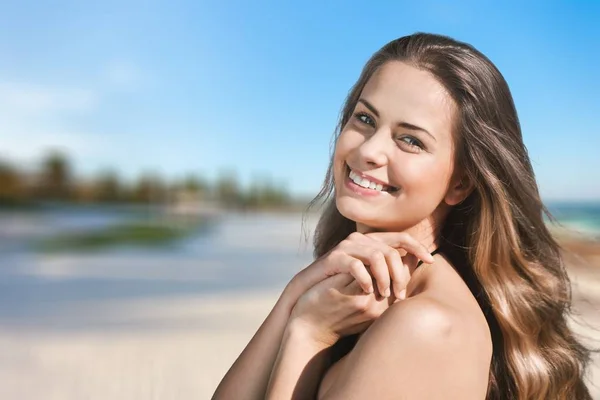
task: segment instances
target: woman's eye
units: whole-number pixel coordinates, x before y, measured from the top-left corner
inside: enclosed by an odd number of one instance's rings
[[[368,114],[362,113],[357,113],[356,115],[355,113],[355,118],[360,122],[367,125],[371,126],[375,126],[375,122],[374,121]]]
[[[411,149],[419,151],[423,150],[424,148],[423,144],[417,139],[413,137],[409,136],[404,136],[400,138],[400,141],[408,145]]]

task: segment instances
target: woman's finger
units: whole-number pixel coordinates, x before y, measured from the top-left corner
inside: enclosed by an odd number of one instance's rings
[[[400,298],[402,292],[406,287],[410,275],[408,275],[408,278],[405,276],[408,270],[402,260],[399,253],[395,249],[389,248],[385,255],[389,269],[391,280],[391,284],[396,298]]]
[[[434,262],[434,258],[425,246],[408,234],[403,232],[373,232],[366,234],[366,236],[384,243],[393,248],[401,248],[412,254],[424,262],[431,264]]]
[[[395,298],[400,298],[403,290],[407,287],[410,277],[410,273],[403,262],[399,251],[388,245],[373,238],[365,237],[369,242],[369,246],[379,249],[384,256],[388,270],[387,273],[391,279],[391,285]],[[387,279],[383,284],[390,282]]]
[[[324,280],[316,284],[315,287],[321,285],[324,287],[331,287],[339,289],[340,292],[346,287],[350,284],[356,280],[351,274],[347,273],[340,273],[331,276]]]
[[[384,255],[385,247],[373,240],[369,246],[363,245],[357,243],[353,244],[351,248],[346,249],[348,255],[360,261],[362,264],[354,263],[352,266],[353,270],[352,275],[355,272],[361,276],[357,279],[363,288],[371,288],[371,291],[365,290],[367,293],[371,293],[373,285],[371,279],[371,275],[375,280],[380,294],[385,297],[389,297],[390,279],[390,268]],[[368,271],[365,266],[369,267]]]
[[[369,266],[374,279],[377,283],[378,290],[380,295],[384,297],[389,297],[391,293],[390,292],[390,268],[382,251],[376,249],[371,251],[371,253],[368,258],[369,262]]]
[[[352,257],[349,254],[346,260],[348,273],[354,278],[364,291],[366,293],[374,293],[373,282],[371,276],[365,265],[362,260]]]
[[[396,296],[398,299],[403,300],[406,298],[408,284],[411,278],[409,266],[403,262],[401,271],[398,277],[397,276],[396,287],[400,290]]]
[[[348,284],[341,292],[342,294],[350,296],[360,295],[364,295],[365,293],[359,282],[356,280],[354,280]]]

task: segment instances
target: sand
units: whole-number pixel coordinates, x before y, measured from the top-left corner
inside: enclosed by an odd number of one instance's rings
[[[124,323],[109,331],[57,332],[28,333],[6,330],[0,332],[0,375],[2,379],[0,399],[41,399],[50,400],[83,399],[209,399],[219,381],[258,327],[278,297],[278,292],[222,293],[218,295],[172,298],[160,301],[155,299],[136,300],[125,306],[120,302],[117,309],[107,303],[105,311],[118,321],[120,315],[124,321],[136,319],[136,327],[130,328]],[[574,279],[576,305],[585,321],[599,329],[578,325],[576,329],[581,333],[600,341],[600,279],[593,281],[590,275],[579,274]],[[600,359],[597,355],[594,362],[593,379],[596,386],[600,386]],[[592,389],[595,397],[600,400],[600,387]],[[140,329],[140,320],[147,323],[145,329]]]
[[[0,399],[50,399],[209,399],[218,382],[269,311],[277,297],[277,293],[259,292],[176,298],[161,301],[154,299],[134,301],[124,308],[120,302],[117,310],[107,304],[106,311],[116,320],[122,315],[123,320],[136,319],[135,327],[119,326],[109,331],[68,332],[47,330],[40,333],[25,333],[21,331],[0,331]],[[139,321],[147,321],[146,326]]]
[[[269,285],[270,289],[219,291],[212,294],[178,294],[129,297],[115,296],[85,300],[85,296],[68,301],[68,308],[54,307],[49,303],[61,293],[52,291],[53,297],[34,297],[37,302],[27,315],[13,315],[8,308],[15,304],[0,304],[6,322],[0,324],[0,399],[14,400],[179,399],[209,399],[220,380],[272,308],[283,286]],[[173,277],[173,260],[157,258],[135,262],[100,257],[87,259],[70,257],[65,260],[31,263],[14,272],[30,278],[52,280],[71,279],[94,279],[101,282],[111,279],[118,282],[127,282],[140,278],[159,281]],[[574,307],[583,323],[573,324],[576,331],[591,339],[590,343],[600,348],[600,245],[596,242],[577,240],[565,243],[565,247],[580,255],[567,257],[573,280]],[[219,243],[230,243],[227,252],[239,244],[271,254],[297,248],[298,218],[274,221],[269,231],[262,215],[259,220],[264,234],[256,235],[256,219],[242,220],[217,233]],[[178,279],[185,281],[209,282],[224,266],[210,260],[198,267],[193,254],[189,259],[179,260]],[[600,399],[600,356],[596,355],[593,364],[590,387],[596,399]],[[283,253],[286,260],[301,261]],[[291,266],[283,275],[289,275],[295,267]],[[266,268],[264,277],[275,270]]]

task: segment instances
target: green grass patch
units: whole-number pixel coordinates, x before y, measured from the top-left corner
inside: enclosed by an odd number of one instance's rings
[[[183,225],[151,222],[137,222],[124,224],[90,232],[72,233],[57,236],[39,241],[34,246],[37,251],[45,252],[80,251],[88,251],[103,250],[108,248],[126,246],[161,246],[170,244],[191,234],[205,227],[207,220],[195,223]]]

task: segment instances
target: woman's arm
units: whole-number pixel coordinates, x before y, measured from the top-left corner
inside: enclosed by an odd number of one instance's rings
[[[222,380],[213,396],[213,400],[232,399],[251,400],[264,398],[273,366],[277,357],[291,312],[299,298],[315,285],[330,277],[341,274],[349,274],[356,280],[355,289],[356,293],[373,292],[373,276],[380,292],[389,292],[390,283],[394,285],[394,293],[402,292],[406,286],[410,277],[408,269],[403,263],[397,249],[401,248],[410,252],[426,262],[430,263],[434,260],[424,247],[407,234],[391,232],[365,235],[354,232],[329,253],[314,262],[296,275],[287,286],[275,306],[254,336]],[[369,271],[364,265],[369,264]]]
[[[288,284],[272,310],[253,337],[221,381],[213,395],[212,400],[264,400],[266,392],[272,370],[282,343],[283,336],[293,309],[301,296],[314,286],[327,278],[327,271],[322,264],[329,259],[325,259],[316,261],[297,274]],[[344,279],[354,280],[350,276]],[[360,290],[357,283],[356,288]]]
[[[350,305],[349,300],[354,302],[365,295],[349,295],[353,292],[343,287],[336,295],[331,286],[339,289],[341,285],[332,285],[328,288],[325,280],[320,291],[312,289],[300,299],[291,316],[270,379],[266,398],[270,400],[281,400],[315,398],[318,393],[318,386],[326,367],[324,352],[335,340],[335,334],[342,327],[361,326],[360,321],[353,317],[351,311],[359,309],[365,310],[365,316],[374,320],[370,328],[363,334],[329,388],[323,395],[324,400],[341,400],[373,398],[382,399],[395,399],[399,397],[410,399],[444,399],[448,398],[475,399],[485,398],[490,357],[478,334],[474,333],[464,322],[461,313],[430,298],[416,297],[394,304],[382,313],[382,304],[371,299],[359,308],[357,303]],[[320,323],[313,317],[317,313],[326,318],[319,318]],[[330,281],[343,278],[332,277]],[[335,315],[341,315],[336,322]],[[316,310],[319,304],[322,310]],[[381,317],[375,317],[379,311]]]
[[[224,377],[217,388],[212,398],[214,400],[260,400],[264,398],[269,379],[292,308],[302,293],[296,282],[292,280],[284,290],[278,301],[254,336]]]
[[[464,314],[432,299],[414,297],[390,307],[361,337],[337,375],[332,385],[323,396],[323,400],[342,400],[370,398],[383,399],[455,399],[474,400],[485,399],[491,352],[478,335],[464,323]]]
[[[340,337],[362,332],[395,301],[395,297],[387,298],[379,297],[374,294],[365,294],[355,280],[348,274],[339,274],[320,282],[301,296],[291,313],[267,388],[266,399],[273,400],[314,398],[318,392],[318,385],[328,365],[327,351]]]
[[[318,391],[318,386],[328,364],[327,355],[327,350],[332,344],[315,340],[314,335],[308,330],[308,326],[291,322],[285,330],[280,350],[273,368],[265,399],[269,400],[292,399],[315,399]]]

